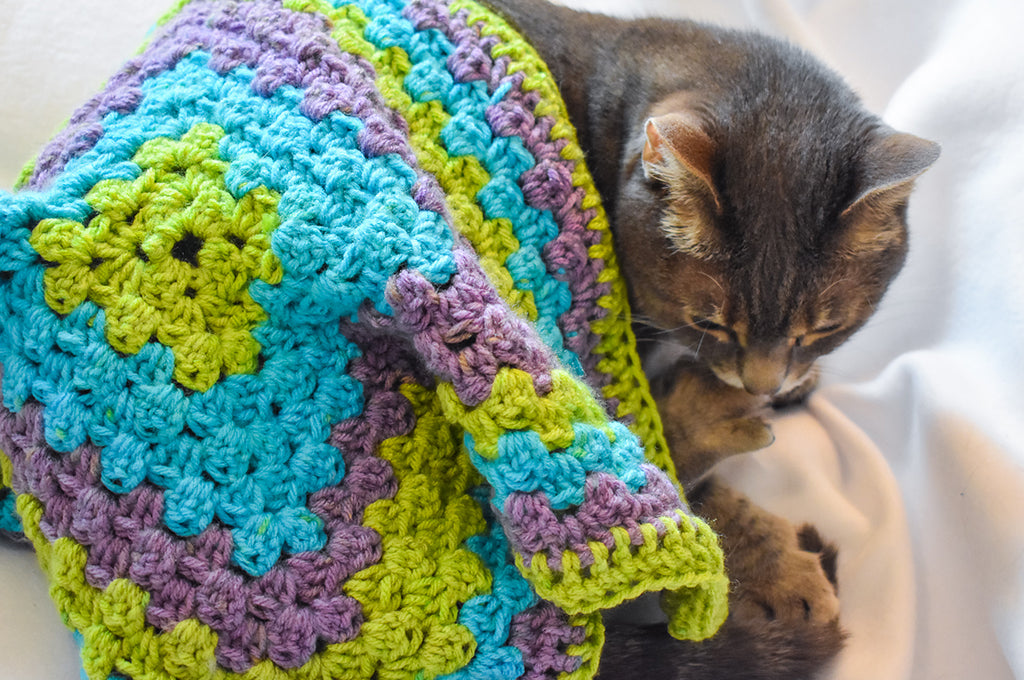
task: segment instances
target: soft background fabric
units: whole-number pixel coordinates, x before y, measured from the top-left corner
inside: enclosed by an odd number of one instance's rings
[[[829,677],[846,680],[1005,679],[1024,676],[1024,364],[1020,346],[1024,333],[1024,225],[1015,213],[1024,198],[1024,6],[1014,0],[846,1],[634,0],[631,11],[688,16],[767,31],[801,44],[836,68],[891,125],[941,142],[944,156],[921,180],[911,204],[912,247],[908,264],[869,325],[825,362],[825,384],[803,409],[781,416],[773,448],[725,463],[725,473],[767,507],[798,521],[812,521],[840,546],[840,581],[845,623],[853,637]],[[22,166],[140,43],[165,4],[148,0],[0,2],[0,187],[10,188]],[[48,600],[46,583],[29,551],[0,542],[0,677],[25,680],[75,677],[77,647]],[[577,6],[623,12],[625,2],[575,0]]]

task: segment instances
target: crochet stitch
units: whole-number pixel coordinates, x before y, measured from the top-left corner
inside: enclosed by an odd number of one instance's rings
[[[164,18],[147,48],[127,64],[42,152],[15,195],[0,195],[0,357],[3,397],[0,413],[0,532],[24,532],[34,545],[62,618],[81,638],[83,668],[89,678],[592,678],[604,636],[599,611],[648,591],[664,591],[672,634],[697,640],[712,634],[725,617],[726,579],[716,538],[682,501],[636,350],[607,222],[555,86],[540,59],[502,19],[469,0],[191,0]]]

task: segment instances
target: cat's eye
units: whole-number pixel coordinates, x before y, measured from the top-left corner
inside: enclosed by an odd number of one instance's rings
[[[842,323],[837,322],[820,326],[815,328],[808,333],[804,335],[799,336],[794,339],[795,346],[806,346],[824,338],[834,333],[843,327]]]
[[[730,328],[706,318],[700,317],[693,317],[689,323],[691,327],[702,331],[713,336],[723,342],[735,342],[736,338],[734,331]]]
[[[838,330],[842,327],[842,323],[833,323],[818,327],[811,331],[810,335],[818,336],[822,336],[830,334]]]
[[[719,331],[728,333],[729,329],[708,319],[702,318],[694,318],[691,322],[692,326],[699,329],[709,331]]]

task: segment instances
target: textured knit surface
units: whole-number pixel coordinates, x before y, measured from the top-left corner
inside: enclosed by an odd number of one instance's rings
[[[27,171],[19,193],[0,196],[1,531],[22,531],[33,542],[63,620],[81,636],[83,666],[89,678],[493,678],[592,677],[603,636],[599,611],[648,590],[665,590],[674,635],[707,637],[724,618],[726,581],[715,535],[681,501],[636,353],[605,218],[551,77],[529,47],[497,17],[472,2],[363,0],[352,3],[195,0],[181,5],[157,29],[149,45],[84,106]]]

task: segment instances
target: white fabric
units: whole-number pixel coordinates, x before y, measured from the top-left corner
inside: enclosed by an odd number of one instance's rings
[[[636,11],[689,16],[765,30],[802,44],[840,71],[889,124],[941,142],[943,157],[921,180],[911,204],[912,246],[909,262],[868,327],[826,361],[826,382],[805,408],[784,416],[777,424],[777,442],[769,450],[727,462],[724,472],[765,506],[795,520],[811,521],[841,546],[839,574],[844,621],[852,639],[828,676],[834,680],[1024,679],[1024,397],[1024,284],[1024,225],[1016,215],[1024,197],[1024,4],[1017,0],[831,0],[719,0],[633,0]],[[0,2],[0,186],[10,188],[20,167],[140,43],[162,6],[149,0]],[[0,677],[29,680],[76,677],[77,649],[48,602],[46,583],[31,554],[0,543]],[[623,11],[615,0],[577,0],[576,6]]]

